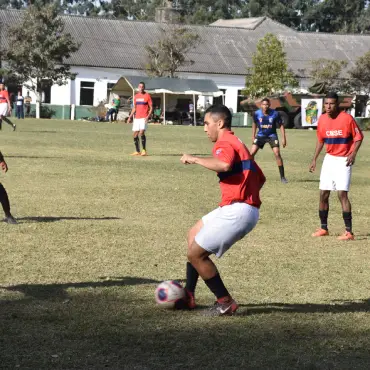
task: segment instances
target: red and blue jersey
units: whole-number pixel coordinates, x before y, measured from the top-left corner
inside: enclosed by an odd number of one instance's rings
[[[9,94],[7,90],[2,90],[4,91],[0,91],[0,103],[7,103],[7,102],[9,99]]]
[[[277,111],[273,109],[269,109],[266,116],[262,111],[261,108],[254,113],[253,118],[254,122],[258,128],[257,137],[277,137],[277,128],[281,127],[282,121],[281,116]]]
[[[231,165],[231,170],[227,172],[221,172],[217,174],[220,180],[220,186],[222,197],[220,206],[228,205],[237,202],[243,202],[255,207],[259,208],[261,204],[259,193],[266,179],[262,171],[253,159],[244,143],[230,131],[226,131],[222,136],[215,144],[213,150],[213,156],[218,159]]]
[[[150,108],[152,105],[152,100],[150,95],[146,92],[142,93],[137,93],[134,97],[135,114],[135,118],[140,119],[147,118],[149,113]]]
[[[340,112],[336,118],[332,118],[326,114],[322,114],[319,119],[317,129],[317,136],[319,143],[326,143],[326,152],[331,155],[345,157],[352,153],[355,141],[363,141],[363,134],[352,116],[344,112]]]

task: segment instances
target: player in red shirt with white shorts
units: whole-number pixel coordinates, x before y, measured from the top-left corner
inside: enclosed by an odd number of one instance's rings
[[[148,120],[151,115],[152,111],[152,101],[151,97],[149,93],[145,92],[145,82],[140,82],[138,86],[139,91],[134,97],[133,104],[133,108],[128,119],[128,123],[134,115],[133,126],[132,130],[133,132],[134,142],[136,151],[130,155],[136,155],[147,156],[146,147],[146,139],[145,132],[147,128],[147,124]],[[142,150],[140,154],[139,138],[138,137],[140,133],[142,145]]]
[[[11,122],[7,117],[9,115],[10,117],[11,113],[11,103],[9,99],[9,94],[7,90],[5,90],[5,86],[1,81],[0,83],[0,131],[2,128],[2,122],[3,120],[8,124],[12,126],[14,132],[16,129],[16,125]]]
[[[316,161],[325,143],[326,145],[326,153],[321,170],[320,181],[320,194],[319,215],[321,222],[321,227],[311,236],[318,237],[329,235],[327,222],[329,207],[329,197],[331,191],[338,191],[338,196],[342,206],[343,216],[346,232],[337,239],[342,240],[353,240],[351,203],[348,198],[348,192],[350,187],[352,168],[358,151],[361,145],[363,138],[363,134],[352,116],[344,112],[339,112],[338,95],[332,92],[327,94],[325,98],[324,103],[326,113],[321,116],[318,122],[317,131],[317,137],[318,139],[313,160],[309,169],[312,173],[316,167]]]
[[[259,220],[259,208],[261,204],[259,193],[266,179],[261,170],[253,159],[245,145],[234,134],[231,130],[232,115],[229,109],[222,105],[213,105],[206,110],[204,120],[204,130],[211,141],[215,143],[212,157],[204,158],[184,154],[180,161],[185,164],[198,164],[208,169],[218,173],[222,197],[219,207],[206,215],[191,228],[188,234],[188,254],[186,292],[186,298],[178,304],[176,308],[195,308],[194,294],[199,275],[201,276],[210,290],[215,294],[217,301],[209,313],[213,315],[231,315],[237,310],[238,306],[225,287],[215,265],[209,257],[212,253],[220,257],[236,242],[253,230]]]

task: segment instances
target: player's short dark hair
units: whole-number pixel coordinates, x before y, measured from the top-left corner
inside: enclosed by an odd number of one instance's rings
[[[330,92],[329,92],[326,94],[325,99],[335,99],[338,103],[339,98],[337,93],[332,91]]]
[[[265,97],[265,98],[262,99],[261,103],[265,101],[269,104],[270,104],[270,100],[269,99]]]
[[[218,115],[220,119],[222,119],[223,120],[226,127],[231,128],[232,119],[232,115],[230,110],[224,105],[211,105],[205,112],[205,114],[209,113],[213,116],[214,115]]]
[[[142,81],[138,83],[140,84],[138,85],[142,84],[144,87],[145,88],[146,87],[144,82]]]

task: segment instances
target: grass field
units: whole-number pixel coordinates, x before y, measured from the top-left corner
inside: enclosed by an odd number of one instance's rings
[[[226,284],[241,306],[239,316],[216,318],[203,317],[201,309],[191,312],[164,311],[155,306],[153,297],[156,284],[163,280],[184,278],[186,251],[185,239],[187,231],[202,215],[215,208],[220,198],[216,175],[197,166],[182,166],[179,160],[182,152],[208,156],[212,148],[200,127],[151,126],[147,134],[149,157],[132,158],[133,144],[129,126],[114,124],[25,120],[14,134],[6,125],[0,133],[0,148],[8,161],[9,173],[0,177],[9,194],[14,214],[19,219],[19,226],[0,224],[0,368],[7,369],[368,369],[370,361],[370,231],[369,224],[370,202],[370,148],[367,134],[354,168],[351,196],[356,241],[340,242],[335,239],[344,230],[339,203],[333,193],[329,217],[330,238],[314,239],[309,235],[318,227],[318,181],[320,167],[314,175],[307,172],[315,144],[315,131],[287,131],[288,147],[282,151],[289,185],[281,185],[271,150],[267,148],[256,158],[268,178],[262,193],[261,219],[256,229],[216,263]],[[213,298],[201,281],[197,293],[200,306],[205,308],[213,303]],[[236,133],[250,145],[250,129],[237,129]]]

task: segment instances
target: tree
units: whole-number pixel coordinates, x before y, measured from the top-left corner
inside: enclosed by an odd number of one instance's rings
[[[11,47],[5,52],[5,61],[7,65],[7,69],[11,70],[17,77],[21,83],[36,94],[36,117],[40,118],[40,106],[42,91],[45,87],[54,84],[62,85],[66,84],[68,79],[75,79],[75,74],[70,71],[70,67],[67,63],[71,53],[76,52],[79,47],[70,34],[64,32],[64,23],[58,15],[58,8],[55,4],[43,5],[34,4],[28,7],[24,13],[20,23],[9,28],[8,33],[8,43]]]
[[[257,43],[257,49],[252,58],[253,67],[247,68],[248,74],[246,77],[246,83],[244,93],[250,97],[254,98],[281,92],[289,86],[294,87],[298,86],[298,82],[291,71],[289,71],[286,59],[286,54],[283,49],[283,44],[273,34],[269,33]]]
[[[349,72],[351,79],[351,85],[355,93],[361,94],[365,94],[370,96],[370,52],[366,52],[362,57],[357,58],[355,65]]]
[[[317,93],[326,93],[330,90],[339,91],[345,92],[348,88],[348,80],[342,76],[342,72],[344,68],[348,65],[348,62],[341,60],[334,60],[321,58],[316,60],[311,61],[311,71],[310,71],[313,84],[312,88],[310,90]]]
[[[186,53],[200,43],[200,36],[196,33],[183,26],[169,25],[165,28],[161,28],[162,37],[157,42],[154,46],[145,46],[148,62],[146,67],[147,75],[159,77],[167,76],[173,78],[179,67],[182,66],[195,63],[193,61],[186,58]]]

